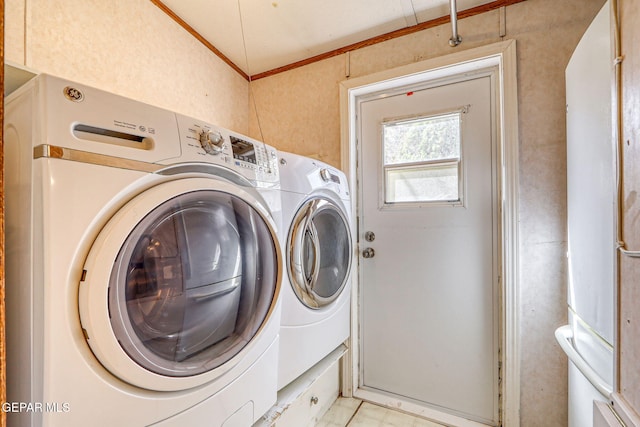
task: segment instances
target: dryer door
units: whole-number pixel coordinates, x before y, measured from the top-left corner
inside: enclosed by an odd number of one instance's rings
[[[240,187],[214,179],[192,178],[165,182],[142,193],[128,203],[105,226],[89,253],[80,290],[80,315],[91,349],[105,367],[124,381],[150,389],[178,389],[193,386],[208,380],[236,358],[252,341],[270,317],[275,305],[279,283],[279,255],[274,230],[267,211],[250,192]]]
[[[287,242],[288,263],[288,272],[293,289],[300,301],[310,308],[317,309],[329,304],[339,296],[347,282],[351,265],[352,242],[349,225],[343,210],[331,199],[323,197],[314,197],[307,200],[296,213],[290,229]]]

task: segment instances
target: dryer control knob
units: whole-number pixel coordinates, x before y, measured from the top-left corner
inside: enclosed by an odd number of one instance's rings
[[[217,131],[212,131],[204,130],[199,137],[201,145],[207,154],[217,155],[222,152],[224,144],[224,137]]]

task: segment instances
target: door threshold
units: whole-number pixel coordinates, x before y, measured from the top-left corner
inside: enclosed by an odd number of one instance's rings
[[[469,420],[460,416],[447,413],[434,408],[422,405],[413,401],[403,399],[399,396],[384,393],[376,390],[370,389],[357,388],[353,393],[354,397],[374,404],[419,417],[448,426],[455,427],[488,427],[492,424],[485,424],[480,422]]]

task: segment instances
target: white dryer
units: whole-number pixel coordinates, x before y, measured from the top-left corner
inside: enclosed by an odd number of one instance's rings
[[[85,86],[42,74],[7,98],[5,110],[7,335],[8,417],[10,426],[249,426],[271,407],[276,400],[278,339],[280,315],[281,252],[277,238],[280,204],[277,152],[271,147],[206,123]]]
[[[284,387],[338,347],[348,338],[350,331],[350,274],[353,255],[353,233],[351,223],[351,207],[349,186],[344,173],[320,161],[289,153],[279,152],[282,206],[284,227],[280,238],[284,255],[286,273],[283,280],[282,295],[283,302],[280,335],[280,354],[278,368],[278,390]]]

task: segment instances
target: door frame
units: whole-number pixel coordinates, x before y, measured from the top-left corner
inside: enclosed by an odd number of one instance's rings
[[[373,93],[408,85],[421,83],[475,71],[497,69],[494,74],[496,81],[497,144],[499,159],[498,169],[500,245],[500,304],[501,388],[500,417],[502,426],[518,427],[520,423],[520,365],[519,342],[519,297],[518,180],[519,174],[518,151],[518,117],[516,40],[510,40],[471,49],[340,82],[341,152],[341,165],[349,180],[353,197],[352,215],[358,236],[359,216],[357,174],[357,111],[359,99]],[[342,395],[367,397],[358,387],[360,382],[359,355],[359,280],[357,263],[353,263],[351,334],[349,341],[350,350],[344,357],[342,365]],[[358,255],[358,240],[354,246],[354,256]],[[471,421],[469,425],[480,425]]]

